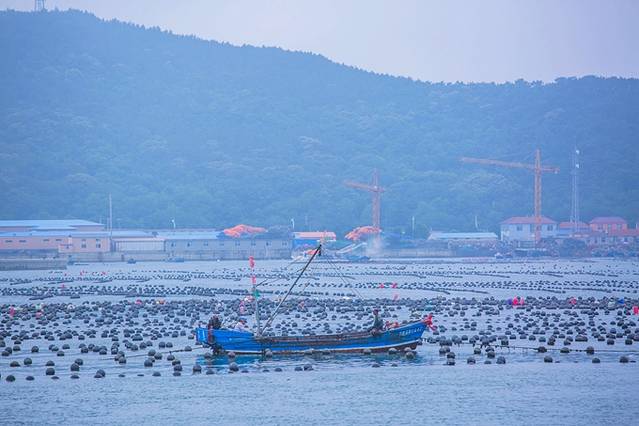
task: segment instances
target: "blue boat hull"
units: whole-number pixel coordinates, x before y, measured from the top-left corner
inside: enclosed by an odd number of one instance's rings
[[[421,341],[421,337],[427,326],[421,322],[416,322],[396,328],[387,330],[377,335],[367,332],[327,335],[305,336],[257,337],[252,333],[220,329],[196,328],[196,338],[199,343],[226,351],[232,351],[238,354],[263,354],[267,349],[276,354],[286,354],[307,352],[312,350],[338,352],[360,352],[366,349],[373,351],[384,351],[392,348],[401,349],[407,347],[414,347]]]

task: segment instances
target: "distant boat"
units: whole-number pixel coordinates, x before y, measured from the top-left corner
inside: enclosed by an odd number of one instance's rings
[[[321,244],[312,255],[273,313],[269,318],[264,328],[260,328],[259,317],[259,308],[255,297],[256,333],[241,331],[200,327],[195,329],[197,342],[218,352],[224,351],[228,352],[232,351],[238,354],[264,354],[268,352],[275,354],[292,354],[313,351],[348,352],[360,352],[367,350],[378,352],[387,350],[392,348],[401,349],[408,347],[415,349],[420,342],[423,333],[428,326],[427,321],[418,321],[376,333],[367,331],[337,334],[294,336],[267,336],[262,333],[268,327],[282,305],[315,257],[321,253]]]
[[[361,263],[368,262],[370,261],[370,257],[361,255],[356,255],[350,254],[345,257],[349,262],[356,263]]]

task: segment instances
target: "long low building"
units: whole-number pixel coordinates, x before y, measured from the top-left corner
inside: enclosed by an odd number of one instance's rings
[[[300,231],[293,233],[294,237],[293,244],[295,248],[302,247],[311,247],[316,246],[320,243],[331,243],[335,242],[337,238],[335,232],[329,231]]]
[[[112,243],[114,251],[122,253],[135,253],[158,252],[164,252],[165,244],[164,238],[151,236],[145,237],[141,237],[115,237],[112,239]]]
[[[278,259],[291,257],[293,242],[293,234],[285,230],[275,228],[269,231],[236,236],[228,236],[223,232],[211,229],[197,230],[144,231],[140,230],[105,230],[103,224],[79,220],[61,220],[45,221],[0,221],[0,257],[9,258],[65,258],[69,261],[121,261],[133,259],[138,260],[157,260],[181,258],[187,260],[234,260],[247,259],[251,256],[258,259]]]
[[[110,251],[109,235],[105,232],[33,231],[21,232],[6,232],[0,233],[0,253],[5,252],[28,252],[36,254],[39,252],[56,252],[61,254],[74,253],[106,252]]]
[[[73,252],[104,252],[110,250],[109,236],[104,230],[104,224],[83,220],[72,219],[70,220],[0,220],[0,253],[22,253],[39,254]]]
[[[251,256],[257,259],[275,259],[290,258],[292,251],[292,237],[271,237],[266,234],[236,238],[228,237],[216,231],[175,231],[173,232],[158,232],[158,237],[164,238],[164,250],[170,258],[177,258],[207,260],[234,260],[247,259]]]
[[[438,241],[450,243],[481,245],[493,245],[498,242],[498,236],[492,232],[441,232],[435,231],[430,233],[428,240],[431,241]]]
[[[75,219],[64,219],[62,220],[0,220],[0,233],[11,232],[30,232],[61,231],[66,232],[70,231],[81,232],[89,232],[102,231],[106,228],[103,224],[85,220]]]

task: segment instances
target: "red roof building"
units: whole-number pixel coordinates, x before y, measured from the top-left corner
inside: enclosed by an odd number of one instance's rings
[[[628,225],[626,220],[620,217],[612,216],[610,217],[597,217],[591,220],[589,224],[591,230],[600,232],[609,233],[614,230],[616,231],[628,229]]]
[[[623,244],[627,244],[639,242],[639,229],[624,229],[620,230],[611,230],[608,234],[613,243]]]
[[[501,222],[502,225],[508,225],[517,224],[515,225],[524,224],[532,225],[536,224],[536,220],[534,216],[521,216],[517,217],[512,217]],[[557,224],[557,222],[547,217],[543,216],[539,219],[541,224]]]
[[[563,222],[560,222],[558,226],[559,229],[572,229],[573,227],[573,222],[567,221]],[[579,222],[576,224],[578,230],[586,230],[590,229],[589,225],[587,223],[583,222]]]

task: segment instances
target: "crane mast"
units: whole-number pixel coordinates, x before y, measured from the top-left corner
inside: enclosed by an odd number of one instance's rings
[[[530,164],[518,162],[510,162],[498,160],[469,157],[463,157],[460,159],[462,162],[496,166],[510,168],[516,168],[529,170],[534,173],[534,206],[535,236],[535,244],[540,243],[541,235],[542,201],[542,173],[552,173],[556,174],[560,171],[558,167],[552,166],[542,165],[540,149],[536,149],[535,154],[535,160],[534,164]]]
[[[385,188],[381,187],[379,181],[379,173],[376,168],[373,173],[371,185],[352,181],[345,181],[344,184],[349,187],[371,193],[372,199],[372,225],[377,231],[381,231],[381,194],[385,192]]]

